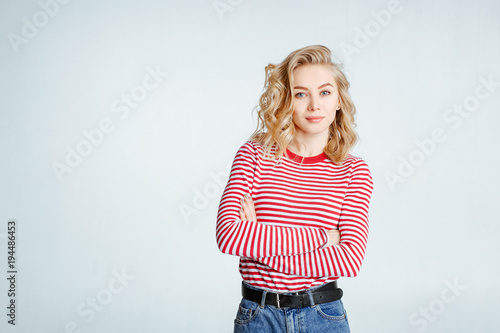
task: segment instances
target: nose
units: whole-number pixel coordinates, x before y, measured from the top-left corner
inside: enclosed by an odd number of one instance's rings
[[[312,96],[310,96],[309,103],[308,107],[310,111],[314,111],[318,109],[318,107],[316,97]]]

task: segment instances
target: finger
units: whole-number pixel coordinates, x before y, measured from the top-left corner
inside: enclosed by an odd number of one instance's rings
[[[240,210],[245,218],[248,220],[250,219],[250,212],[248,206],[248,205],[245,200],[245,198],[242,198],[240,201],[241,206],[241,210]]]
[[[247,200],[248,207],[251,213],[252,218],[255,220],[257,216],[256,217],[255,210],[255,206],[253,202],[252,198],[248,197]]]
[[[239,212],[240,216],[240,220],[243,221],[247,220],[246,219],[245,213],[244,212],[242,208],[241,208]]]
[[[245,200],[248,210],[246,211],[247,215],[247,217],[253,221],[257,221],[255,207],[253,200],[248,195],[244,195],[246,196],[246,200]]]
[[[257,217],[255,213],[255,208],[253,204],[252,199],[249,198],[248,195],[246,195],[242,198],[241,203],[241,205],[245,214],[245,215],[249,222],[250,221],[257,221]]]
[[[247,195],[246,196],[246,201],[251,208],[255,209],[254,207],[254,203],[251,197]]]
[[[253,218],[255,214],[254,213],[248,204],[249,203],[243,203],[242,206],[243,211],[247,219],[247,220],[251,221],[255,220]]]

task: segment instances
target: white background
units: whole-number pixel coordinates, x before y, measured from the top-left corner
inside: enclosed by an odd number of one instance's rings
[[[367,160],[376,183],[370,209],[370,236],[364,264],[358,278],[340,280],[352,332],[494,332],[500,307],[498,225],[499,179],[500,31],[498,1],[432,1],[402,0],[392,5],[387,1],[83,1],[54,5],[53,0],[32,1],[0,1],[0,173],[0,308],[0,332],[231,332],[240,296],[238,258],[221,254],[214,241],[217,206],[235,153],[256,127],[254,108],[262,91],[265,65],[282,61],[291,51],[312,44],[326,45],[343,62],[355,104],[360,141],[353,153]],[[7,221],[17,221],[16,328],[7,323]],[[147,69],[164,72],[151,91],[141,88],[144,79],[153,84]],[[134,93],[139,101],[126,115],[122,96]],[[85,155],[68,167],[68,151],[80,149]],[[113,128],[100,137],[96,130],[103,121]],[[441,132],[439,142],[430,143],[433,131]],[[67,165],[59,178],[53,165]],[[94,133],[94,145],[83,133]],[[488,88],[480,80],[494,81]]]

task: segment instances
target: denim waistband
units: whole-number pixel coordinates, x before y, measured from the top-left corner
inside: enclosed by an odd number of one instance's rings
[[[264,288],[254,287],[256,286],[251,285],[245,281],[242,281],[248,288],[256,290],[269,292],[282,294],[285,295],[295,295],[299,292],[304,293],[311,291],[312,291],[325,285],[325,284],[320,285],[301,290],[300,290],[293,292],[279,292],[275,290]],[[329,282],[333,282],[335,281],[331,281]]]

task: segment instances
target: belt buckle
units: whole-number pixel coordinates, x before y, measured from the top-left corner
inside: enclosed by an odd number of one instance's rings
[[[277,308],[280,308],[280,306],[279,293],[276,293],[276,298]]]

